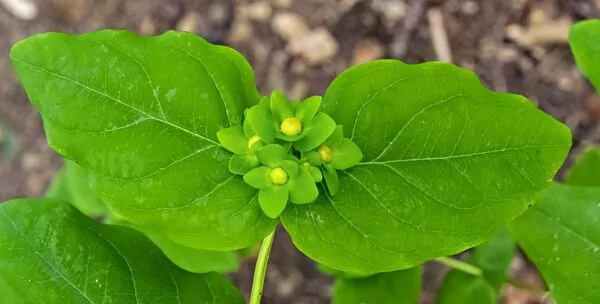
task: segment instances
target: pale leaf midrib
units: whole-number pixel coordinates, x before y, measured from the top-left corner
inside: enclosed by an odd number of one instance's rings
[[[216,141],[201,135],[181,126],[175,124],[167,120],[161,119],[146,112],[141,109],[132,106],[126,103],[121,100],[110,95],[97,90],[91,87],[80,82],[58,73],[50,70],[44,67],[33,64],[13,57],[12,60],[15,62],[19,62],[50,75],[64,80],[76,85],[93,93],[98,95],[103,96],[123,106],[133,110],[151,119],[162,123],[166,125],[174,128],[211,143],[215,145],[219,145]]]

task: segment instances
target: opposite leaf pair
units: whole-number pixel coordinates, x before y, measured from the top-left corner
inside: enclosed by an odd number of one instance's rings
[[[322,97],[314,96],[299,102],[291,102],[279,92],[275,91],[270,98],[263,98],[260,103],[246,110],[243,127],[236,126],[221,130],[217,134],[220,143],[228,150],[234,153],[229,162],[229,171],[235,174],[244,175],[244,181],[249,185],[259,190],[258,198],[262,211],[271,218],[277,218],[284,210],[288,200],[296,204],[304,204],[314,202],[319,194],[316,183],[322,181],[324,175],[330,193],[335,194],[339,188],[339,181],[335,169],[347,169],[357,164],[363,158],[360,150],[350,139],[343,139],[343,126],[337,126],[334,120],[328,115],[319,111]]]

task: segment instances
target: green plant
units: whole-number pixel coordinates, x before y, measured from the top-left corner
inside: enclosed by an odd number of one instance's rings
[[[496,247],[514,251],[514,242],[503,232],[511,220],[524,213],[551,181],[566,157],[572,141],[569,130],[521,96],[488,91],[471,72],[446,63],[410,65],[394,60],[381,60],[347,69],[332,82],[324,96],[289,102],[280,91],[263,98],[256,89],[252,69],[241,55],[226,47],[212,45],[189,33],[169,32],[157,37],[141,37],[125,31],[101,31],[77,36],[54,33],[36,35],[14,45],[10,57],[33,105],[40,111],[50,146],[68,160],[63,174],[49,192],[50,200],[15,200],[0,206],[0,291],[11,296],[11,302],[100,302],[108,297],[117,303],[145,302],[243,302],[239,293],[219,272],[237,268],[237,251],[261,242],[250,303],[259,303],[275,228],[280,221],[298,249],[336,276],[334,303],[417,301],[420,287],[420,264],[434,259],[474,275],[489,295],[497,296],[507,263],[506,255],[487,257]],[[477,249],[470,265],[447,257],[491,240]],[[68,206],[67,202],[110,225],[95,222]],[[382,288],[402,293],[381,292]]]

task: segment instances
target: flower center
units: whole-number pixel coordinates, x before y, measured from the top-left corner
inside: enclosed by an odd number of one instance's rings
[[[319,155],[322,161],[327,163],[332,161],[332,150],[329,146],[325,145],[323,145],[319,147],[318,152]]]
[[[280,126],[280,129],[281,133],[287,136],[292,136],[300,134],[302,130],[302,125],[300,120],[296,117],[288,117],[283,120]]]
[[[254,135],[250,137],[248,141],[248,149],[251,150],[254,144],[255,144],[262,140],[261,139],[258,135]]]
[[[308,161],[303,161],[301,165],[303,167],[308,170],[312,167],[312,164]]]
[[[270,177],[273,184],[278,185],[282,185],[288,182],[288,175],[286,171],[281,168],[277,168],[273,169],[270,174]]]

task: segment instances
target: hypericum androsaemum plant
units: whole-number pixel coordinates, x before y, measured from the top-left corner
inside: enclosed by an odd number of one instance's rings
[[[381,294],[379,286],[412,286],[407,302],[418,300],[420,265],[433,258],[462,269],[469,266],[445,257],[485,242],[526,209],[549,184],[569,151],[571,140],[569,129],[533,106],[524,96],[487,91],[472,72],[444,63],[405,64],[396,60],[382,60],[350,68],[333,81],[324,95],[291,102],[280,91],[262,97],[256,88],[251,67],[241,55],[230,48],[212,45],[190,33],[169,32],[155,37],[141,37],[125,31],[102,31],[80,35],[52,33],[33,36],[13,46],[10,57],[32,103],[40,111],[50,147],[81,167],[103,221],[132,228],[109,226],[83,217],[78,211],[57,199],[13,201],[0,206],[0,290],[18,302],[44,302],[189,303],[205,302],[234,303],[243,301],[238,292],[222,276],[209,270],[230,271],[222,262],[212,268],[209,258],[262,243],[258,256],[250,303],[259,303],[274,230],[280,221],[298,249],[336,274],[335,303],[359,303],[368,294]],[[66,181],[67,190],[53,196],[69,200],[87,214],[93,214]]]

